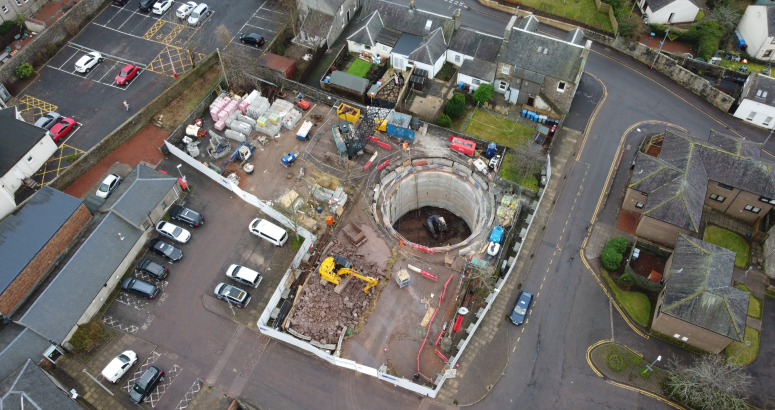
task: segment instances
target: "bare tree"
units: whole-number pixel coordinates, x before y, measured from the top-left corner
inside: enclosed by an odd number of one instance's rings
[[[710,13],[710,18],[718,23],[722,26],[727,34],[732,33],[736,28],[742,16],[739,10],[735,7],[725,5],[721,5],[714,8]]]
[[[212,43],[212,36],[207,39],[204,35],[205,31],[198,30],[194,30],[186,26],[180,36],[183,41],[181,48],[186,51],[192,68],[196,67],[198,60],[197,56],[204,53],[203,51],[209,48]]]
[[[289,207],[287,207],[279,203],[278,203],[275,209],[282,214],[288,218],[292,230],[295,236],[295,240],[299,241],[300,237],[299,232],[299,228],[303,226],[302,223],[302,218],[300,213],[294,210],[292,202]]]
[[[474,284],[476,288],[481,289],[487,294],[491,293],[495,289],[496,279],[494,272],[494,268],[483,269],[479,269],[471,267],[470,272],[468,277],[472,284]]]
[[[708,410],[714,409],[747,410],[748,406],[744,399],[753,381],[753,377],[744,372],[742,366],[732,364],[721,355],[706,355],[704,356],[696,356],[694,361],[691,365],[682,367],[675,358],[668,362],[674,373],[666,380],[666,388],[668,395],[693,408]]]
[[[546,158],[539,147],[534,147],[529,143],[525,143],[522,147],[517,147],[511,151],[507,165],[510,169],[512,169],[518,178],[524,179],[539,173],[541,168],[546,162]]]
[[[278,0],[277,3],[283,8],[283,12],[287,14],[286,23],[290,25],[295,38],[299,35],[300,24],[299,23],[299,12],[296,0]],[[284,41],[284,39],[279,39],[280,41]]]
[[[223,24],[219,24],[215,29],[214,33],[215,39],[220,45],[225,52],[229,52],[232,46],[231,42],[232,36],[227,26]]]

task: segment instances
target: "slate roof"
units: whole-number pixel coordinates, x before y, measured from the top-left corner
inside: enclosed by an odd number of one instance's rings
[[[745,99],[775,107],[775,78],[757,73],[752,73],[753,78],[748,80],[752,82],[745,95],[740,98]],[[775,18],[775,6],[771,7],[768,7],[768,15],[772,12]],[[775,33],[775,29],[771,32]]]
[[[771,3],[767,8],[767,19],[768,37],[775,35],[775,8]]]
[[[584,47],[540,34],[527,31],[514,27],[511,32],[509,41],[504,43],[500,50],[497,61],[506,63],[519,68],[543,74],[564,81],[573,83],[576,79],[583,63]]]
[[[532,14],[526,17],[525,17],[518,23],[517,27],[520,29],[531,32],[535,32],[539,23],[538,19]]]
[[[111,195],[103,206],[103,209],[109,209],[116,212],[138,227],[146,220],[151,212],[168,192],[177,184],[177,178],[160,172],[144,165],[137,165],[130,173],[115,192]]]
[[[696,6],[698,4],[693,0],[649,0],[648,5],[649,9],[653,12],[658,11],[667,6],[675,2],[680,1],[686,1]]]
[[[0,110],[0,145],[0,177],[6,175],[42,138],[46,137],[46,131],[33,125],[17,119],[16,116],[16,107],[15,106]]]
[[[371,46],[376,45],[376,40],[378,35],[384,26],[378,11],[374,11],[359,22],[351,35],[347,39],[354,42]]]
[[[0,224],[0,280],[0,293],[4,292],[8,287],[37,255],[40,251],[78,209],[82,201],[69,195],[45,185],[38,191],[16,215],[8,215]]]
[[[430,65],[434,65],[437,60],[442,57],[447,48],[447,46],[441,28],[438,28],[426,37],[409,56],[410,61],[411,60]]]
[[[20,367],[29,359],[42,360],[42,353],[52,344],[41,336],[31,330],[12,322],[0,331],[0,380],[5,379]]]
[[[477,58],[491,62],[495,61],[503,41],[502,37],[496,37],[466,28],[461,28],[455,32],[449,44],[449,50],[457,52],[470,57]]]
[[[133,226],[113,212],[109,212],[37,299],[19,321],[47,339],[59,343],[63,343],[65,338],[105,284],[142,235],[142,231]]]
[[[459,73],[480,79],[485,81],[492,82],[494,79],[496,67],[495,63],[474,58],[473,60],[469,59],[465,59],[459,70]]]
[[[452,18],[443,16],[415,8],[414,10],[410,10],[409,7],[390,2],[379,0],[370,0],[366,16],[374,11],[379,10],[383,22],[386,27],[396,30],[402,33],[406,33],[421,37],[426,36],[441,26],[446,39],[451,36],[454,26],[454,22]],[[424,28],[430,19],[431,25],[429,29]]]
[[[638,152],[634,169],[629,182],[629,187],[649,194],[644,209],[644,214],[654,218],[691,231],[698,232],[709,179],[766,197],[775,198],[775,175],[770,165],[759,158],[761,151],[757,144],[713,131],[708,141],[666,130],[658,159],[642,152]]]
[[[7,410],[33,409],[46,410],[83,410],[80,406],[66,395],[64,391],[57,386],[32,360],[27,360],[22,366],[0,383],[0,408]]]
[[[330,30],[332,24],[334,20],[334,16],[327,14],[315,9],[310,9],[300,29],[302,32],[322,38],[326,38]],[[340,6],[336,6],[337,9]]]
[[[661,313],[669,315],[695,325],[738,341],[744,340],[749,293],[731,286],[736,253],[716,245],[711,244],[698,239],[679,234],[677,239],[669,276],[665,288],[664,301],[661,308]]]
[[[420,46],[423,41],[423,38],[411,34],[404,33],[400,37],[394,46],[392,52],[396,54],[408,56],[409,55]]]
[[[582,30],[578,27],[576,27],[576,28],[570,31],[567,36],[566,39],[567,42],[579,45],[583,45],[584,38],[584,34]]]
[[[384,27],[377,35],[375,39],[377,43],[380,43],[392,47],[396,44],[401,35],[401,33],[397,31]]]
[[[331,10],[338,10],[345,0],[322,0],[330,6]]]
[[[341,71],[334,71],[331,75],[329,80],[330,84],[336,85],[352,90],[361,94],[365,93],[369,85],[369,81],[363,78]]]

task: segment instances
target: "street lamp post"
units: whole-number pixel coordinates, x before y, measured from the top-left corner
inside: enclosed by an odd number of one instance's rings
[[[186,190],[190,192],[190,190],[188,187],[186,178],[182,173],[181,169],[182,164],[180,164],[176,167],[180,174],[183,182],[186,183]]]
[[[655,64],[658,57],[660,53],[668,35],[670,28],[666,29],[665,36],[661,42],[660,43],[660,47],[657,54],[655,56],[654,60],[650,66],[648,67],[651,69],[653,69],[653,65]]]
[[[661,355],[659,355],[650,365],[646,365],[646,369],[643,372],[644,376],[648,371],[652,371],[653,372],[652,366],[654,366],[656,362],[661,361]]]
[[[735,285],[740,283],[747,275],[750,271],[751,270],[753,269],[753,265],[751,265],[746,271],[742,277],[736,281]]]

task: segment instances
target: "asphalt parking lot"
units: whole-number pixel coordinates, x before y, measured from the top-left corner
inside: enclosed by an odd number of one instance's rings
[[[269,44],[279,32],[283,25],[282,21],[286,18],[287,14],[283,11],[281,7],[274,3],[264,2],[242,26],[239,31],[235,32],[235,37],[231,40],[235,44],[244,47],[254,48],[253,46],[242,44],[239,39],[240,34],[245,33],[256,33],[262,35],[265,40],[265,44]]]

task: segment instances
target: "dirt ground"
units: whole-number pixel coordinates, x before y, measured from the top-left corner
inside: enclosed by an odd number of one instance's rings
[[[119,162],[133,168],[141,161],[154,165],[158,164],[164,157],[158,149],[169,135],[166,131],[152,124],[148,124],[121,145],[65,189],[65,193],[83,199],[90,188],[101,179],[105,173],[114,163]]]
[[[433,207],[423,207],[418,210],[412,210],[398,219],[393,225],[396,230],[405,238],[409,241],[429,247],[440,247],[461,242],[471,235],[471,230],[463,219],[446,209]],[[448,227],[447,231],[442,233],[437,237],[433,236],[426,227],[427,218],[432,215],[438,215],[444,218]]]
[[[680,54],[689,53],[696,57],[696,51],[690,46],[684,43],[676,41],[672,41],[668,39],[665,42],[662,48],[663,51]],[[658,49],[660,47],[660,43],[664,37],[651,37],[649,33],[642,33],[639,42],[652,48]]]
[[[206,72],[202,77],[193,83],[191,87],[159,112],[153,120],[161,122],[163,128],[167,133],[171,133],[181,122],[185,120],[188,116],[214,86],[218,80],[221,74],[220,67],[217,66]]]

